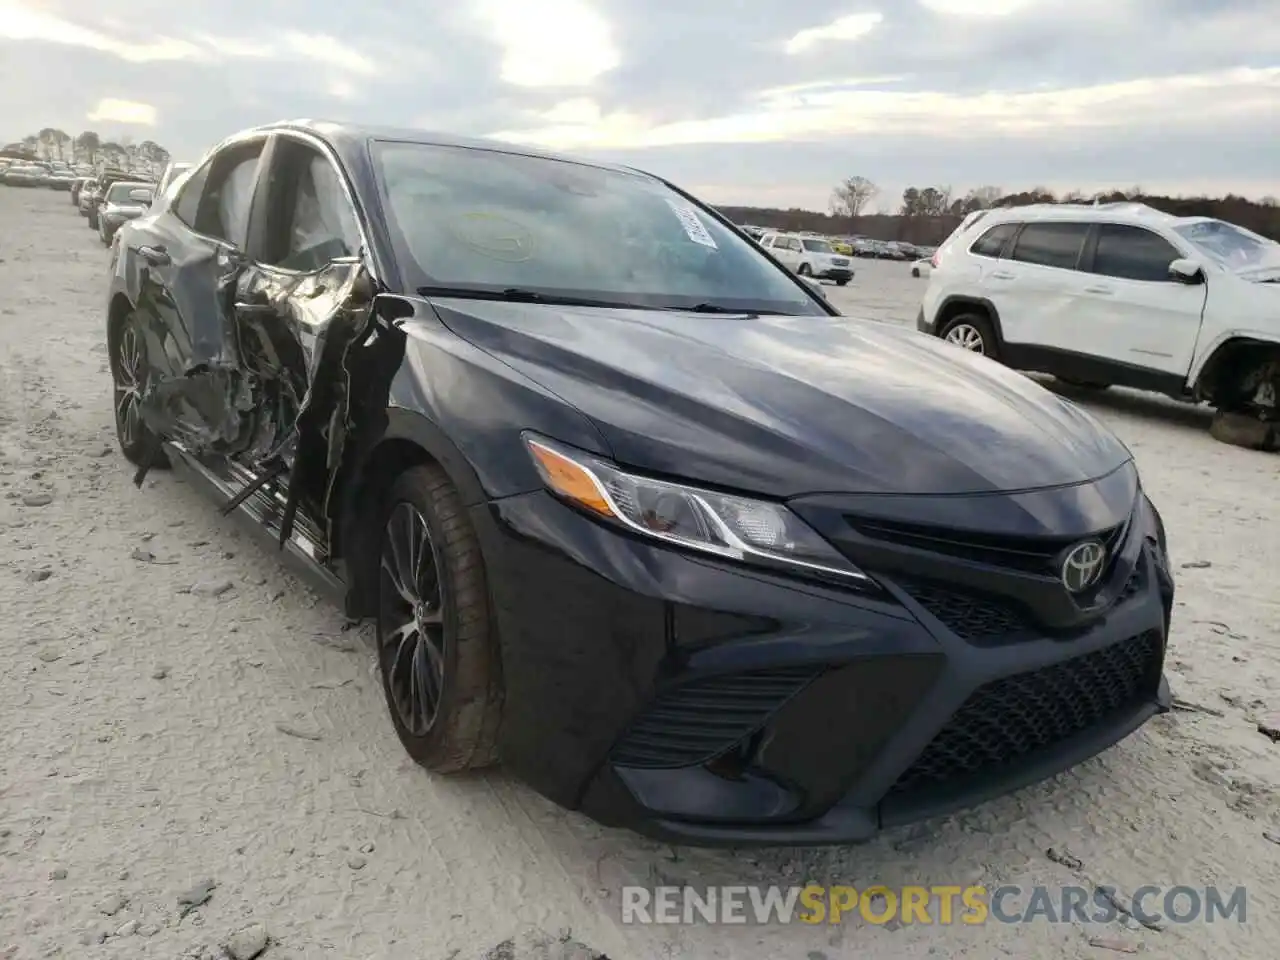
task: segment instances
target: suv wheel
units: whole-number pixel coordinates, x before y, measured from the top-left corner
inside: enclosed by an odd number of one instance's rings
[[[1280,357],[1267,357],[1246,367],[1234,388],[1232,398],[1222,404],[1215,414],[1210,430],[1211,435],[1221,442],[1250,449],[1266,451],[1280,451]]]
[[[989,320],[984,316],[974,313],[965,313],[955,316],[945,324],[938,334],[942,339],[971,352],[979,353],[994,359],[998,359],[998,350],[994,330]]]
[[[502,684],[495,632],[492,626],[486,575],[478,541],[456,489],[439,466],[427,465],[410,468],[396,479],[387,497],[379,555],[377,607],[377,647],[384,692],[395,729],[405,749],[416,762],[435,772],[448,773],[489,765],[497,760],[497,734],[502,702]]]
[[[812,275],[812,271],[808,263],[802,263],[799,267],[797,272],[799,276],[806,277]]]

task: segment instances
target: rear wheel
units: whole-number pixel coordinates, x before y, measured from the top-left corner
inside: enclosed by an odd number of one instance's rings
[[[799,276],[806,277],[812,275],[812,271],[808,263],[802,263],[797,270]]]
[[[842,287],[846,286],[850,281],[846,278],[842,279],[838,279],[835,281],[837,286]]]
[[[395,729],[408,754],[418,763],[435,772],[450,773],[489,765],[497,760],[497,735],[502,702],[500,661],[489,608],[487,580],[479,544],[456,489],[440,467],[427,465],[410,468],[395,480],[387,498],[379,556],[377,638],[384,693]]]
[[[939,332],[939,336],[945,341],[969,351],[982,354],[993,359],[998,359],[998,349],[994,328],[986,317],[976,313],[962,313],[950,319]]]

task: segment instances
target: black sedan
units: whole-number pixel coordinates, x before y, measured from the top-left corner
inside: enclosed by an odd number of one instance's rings
[[[180,467],[356,618],[374,618],[389,717],[411,757],[439,774],[501,762],[555,802],[662,837],[706,844],[856,841],[890,825],[973,803],[1066,768],[1113,744],[1171,703],[1162,671],[1174,594],[1163,529],[1125,446],[1084,411],[1003,366],[914,332],[845,318],[721,216],[656,176],[485,142],[301,121],[252,129],[222,142],[144,216],[119,227],[106,317],[119,440],[140,485],[149,468]]]

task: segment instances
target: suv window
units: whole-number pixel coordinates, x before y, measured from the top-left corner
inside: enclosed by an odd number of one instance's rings
[[[997,258],[1017,229],[1018,223],[1003,223],[990,228],[970,247],[970,253],[980,256]]]
[[[1121,279],[1156,282],[1171,282],[1168,265],[1181,255],[1167,240],[1147,229],[1131,225],[1101,224],[1099,228],[1092,272]]]
[[[1018,236],[1010,259],[1022,262],[1066,269],[1075,269],[1084,240],[1090,230],[1087,223],[1039,222],[1026,225]]]
[[[282,138],[279,142],[271,176],[273,213],[269,226],[264,262],[293,270],[308,271],[319,269],[335,258],[356,254],[361,246],[356,216],[343,190],[338,171],[328,159],[308,146]]]

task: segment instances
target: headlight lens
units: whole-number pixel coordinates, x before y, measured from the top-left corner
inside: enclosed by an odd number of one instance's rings
[[[785,506],[630,474],[601,459],[526,432],[524,440],[542,480],[552,492],[579,507],[637,533],[693,550],[764,565],[798,567],[827,579],[836,578],[851,586],[872,587],[875,583]]]

